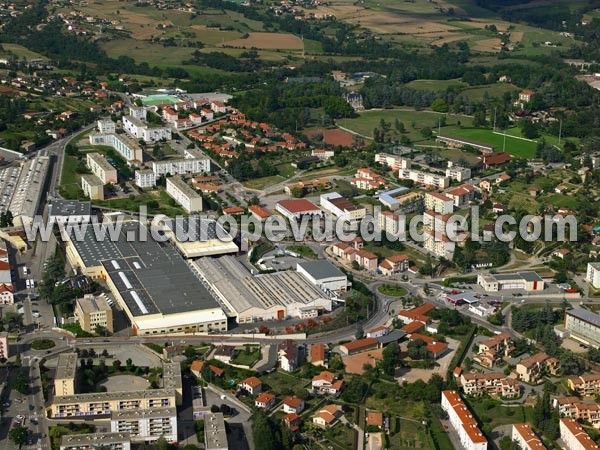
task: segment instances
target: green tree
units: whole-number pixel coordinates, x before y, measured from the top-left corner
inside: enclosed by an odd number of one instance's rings
[[[429,127],[423,127],[420,131],[420,133],[423,137],[427,139],[431,137],[432,135],[432,129]]]
[[[410,341],[407,345],[407,351],[408,355],[411,359],[418,360],[423,360],[428,358],[427,344],[423,340],[418,339]]]
[[[433,111],[445,113],[448,112],[448,106],[446,102],[442,99],[440,98],[436,98],[431,104],[431,108]]]
[[[9,431],[9,438],[19,447],[23,445],[27,442],[28,434],[28,428],[21,426],[20,427],[14,428]]]

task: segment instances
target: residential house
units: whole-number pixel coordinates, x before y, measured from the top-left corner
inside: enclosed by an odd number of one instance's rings
[[[337,405],[326,405],[319,409],[315,415],[314,415],[312,420],[314,424],[322,428],[329,428],[337,424],[339,420],[343,417],[343,412],[341,406]]]
[[[255,406],[258,408],[267,410],[273,408],[276,402],[276,397],[274,394],[267,392],[262,392],[256,397],[255,402]]]
[[[278,359],[281,369],[287,372],[293,372],[298,368],[299,364],[299,349],[297,345],[291,340],[286,340],[278,345]]]
[[[227,364],[229,364],[234,357],[237,349],[233,346],[221,345],[216,348],[213,355],[214,359],[218,360]]]
[[[381,412],[377,411],[367,411],[366,422],[367,427],[376,427],[380,429],[383,429],[383,415]]]
[[[385,275],[390,275],[408,270],[409,266],[409,259],[408,255],[404,254],[396,254],[398,255],[387,256],[379,265],[379,270]]]
[[[520,384],[514,379],[507,378],[505,374],[501,372],[495,373],[463,373],[460,378],[460,385],[466,395],[477,397],[487,395],[508,399],[517,398],[520,394]]]
[[[314,376],[312,380],[312,388],[315,393],[322,394],[327,394],[336,396],[340,394],[344,384],[343,380],[337,378],[334,373],[327,371],[323,371],[319,374]]]
[[[514,348],[511,336],[506,333],[502,333],[494,336],[479,344],[479,350],[477,355],[472,359],[484,367],[490,368],[501,361],[504,358],[508,357]]]
[[[305,406],[305,402],[301,399],[297,397],[293,396],[289,396],[284,399],[283,404],[283,411],[286,413],[293,413],[300,414],[304,410]]]
[[[467,205],[474,199],[475,193],[475,188],[471,185],[465,184],[445,192],[444,195],[452,199],[455,207],[460,208]]]
[[[293,413],[289,413],[282,417],[282,421],[285,427],[291,431],[293,433],[299,431],[302,421],[299,415],[295,413],[291,412]]]
[[[243,380],[237,385],[239,389],[244,391],[253,396],[262,393],[262,382],[258,377],[253,376]]]
[[[557,375],[561,368],[560,362],[555,358],[551,357],[543,352],[537,354],[523,359],[516,365],[516,372],[519,379],[528,383],[534,384],[541,380],[545,373],[552,375]]]
[[[312,365],[319,366],[328,367],[328,349],[325,345],[321,343],[316,344],[312,344],[310,348],[310,361]]]

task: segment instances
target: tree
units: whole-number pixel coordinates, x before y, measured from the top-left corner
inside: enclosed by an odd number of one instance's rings
[[[440,98],[436,98],[431,104],[431,108],[433,111],[445,113],[448,112],[448,106],[446,102],[442,99]]]
[[[112,366],[116,372],[120,371],[121,363],[121,361],[119,360],[114,360],[112,364]]]
[[[411,359],[418,360],[423,360],[428,358],[427,344],[422,340],[419,339],[411,341],[407,344],[407,351],[408,355]]]
[[[269,418],[262,412],[258,410],[252,417],[252,430],[255,437],[255,450],[277,450],[281,449],[281,437],[280,433],[277,433],[277,429]]]
[[[26,427],[20,426],[9,431],[9,438],[19,447],[23,445],[27,442],[28,434],[28,430]]]
[[[420,134],[425,138],[430,138],[432,135],[432,129],[429,127],[424,127],[420,130]]]

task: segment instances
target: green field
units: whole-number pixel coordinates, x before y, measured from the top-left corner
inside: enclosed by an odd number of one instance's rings
[[[446,134],[489,144],[496,146],[495,151],[499,152],[504,151],[512,155],[527,158],[531,158],[535,157],[537,143],[532,141],[528,141],[507,135],[506,140],[500,131],[494,132],[493,130],[477,128],[465,128],[451,127],[442,130],[442,134]]]
[[[38,58],[40,59],[47,60],[47,58],[22,46],[17,44],[7,43],[2,43],[0,46],[0,54],[5,54],[7,53],[12,54],[20,58],[34,59]]]
[[[373,129],[379,127],[382,119],[388,123],[393,131],[396,118],[404,124],[407,136],[414,142],[424,141],[425,140],[419,131],[424,127],[429,127],[436,130],[441,117],[446,116],[447,126],[458,125],[458,121],[463,126],[470,126],[472,123],[472,117],[464,115],[442,114],[431,111],[417,111],[409,109],[390,109],[388,110],[367,111],[360,113],[358,118],[344,119],[338,120],[338,125],[370,138],[373,136]],[[444,133],[445,127],[442,127],[442,133]]]
[[[459,79],[445,80],[431,80],[421,79],[412,81],[406,84],[406,86],[421,90],[441,91],[445,91],[449,88],[455,88],[462,89],[468,86],[467,84],[463,82]]]
[[[377,288],[378,292],[384,295],[390,296],[399,297],[403,296],[407,294],[407,290],[403,287],[394,285],[386,284],[387,285],[382,285]]]

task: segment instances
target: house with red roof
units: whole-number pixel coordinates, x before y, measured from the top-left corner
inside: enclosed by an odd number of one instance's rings
[[[272,408],[275,404],[276,400],[276,396],[274,394],[267,392],[263,392],[256,397],[255,402],[255,406],[258,408],[267,410]]]
[[[283,404],[283,411],[287,413],[294,413],[299,414],[305,409],[305,404],[304,400],[294,396],[289,396],[284,399]]]
[[[327,371],[323,371],[317,375],[313,377],[311,386],[313,391],[318,394],[327,394],[335,396],[339,395],[344,385],[344,381],[338,378],[334,373]]]
[[[258,377],[253,376],[248,378],[247,378],[238,383],[237,387],[241,390],[246,392],[250,395],[256,395],[262,392],[262,382]]]

